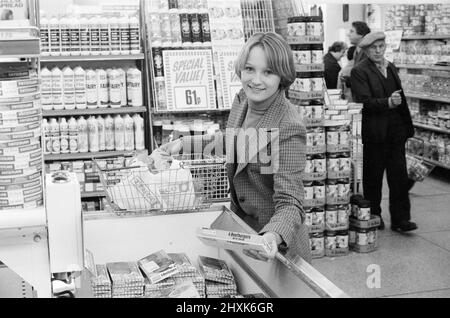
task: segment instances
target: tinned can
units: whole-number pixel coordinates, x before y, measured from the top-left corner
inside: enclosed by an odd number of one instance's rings
[[[319,254],[324,252],[324,238],[323,233],[311,233],[310,236],[310,244],[311,252]]]
[[[319,200],[325,198],[325,186],[324,182],[320,181],[316,181],[314,185],[314,198]]]
[[[313,128],[307,128],[306,139],[306,146],[314,146],[315,140],[315,132]]]
[[[376,240],[377,233],[377,229],[376,228],[372,228],[370,229],[369,229],[367,234],[368,238],[368,240],[367,240],[369,245],[371,245],[375,244]]]
[[[348,224],[349,220],[349,205],[339,205],[338,207],[337,220],[339,224]]]
[[[366,200],[362,200],[358,202],[357,209],[357,219],[360,220],[365,221],[370,220],[371,214],[370,205],[370,201]]]
[[[344,153],[340,159],[339,157],[339,171],[343,172],[347,172],[351,170],[351,162],[350,157],[348,153]]]
[[[346,146],[350,145],[349,144],[350,134],[350,127],[348,126],[342,126],[339,132],[339,145]]]
[[[316,119],[323,119],[324,109],[322,105],[314,105],[316,106],[311,106],[312,108],[312,114],[311,118]]]
[[[351,245],[355,245],[356,243],[356,229],[354,228],[350,228],[348,232],[348,244]]]
[[[327,180],[326,193],[326,197],[332,199],[338,199],[338,187],[337,180],[333,179],[329,179]]]
[[[297,60],[293,61],[296,62],[298,64],[303,65],[310,64],[311,62],[311,54],[310,45],[304,44],[300,44],[302,45],[297,45],[296,44],[295,49]]]
[[[326,208],[325,214],[326,222],[328,225],[333,227],[337,226],[338,220],[338,207],[335,205],[327,205]]]
[[[306,31],[307,35],[312,36],[323,36],[324,32],[323,24],[322,20],[318,15],[317,17],[313,16],[314,17],[309,17],[309,20],[306,25]]]
[[[339,143],[339,133],[337,128],[335,127],[328,127],[327,130],[326,135],[326,139],[327,145],[332,145],[337,146]]]
[[[309,209],[305,209],[305,220],[304,224],[308,227],[311,227],[313,224],[313,208],[307,208]]]
[[[315,45],[311,45],[311,63],[314,64],[319,64],[323,63],[323,45],[321,44],[313,44]]]
[[[314,73],[314,75],[311,79],[311,91],[322,91],[323,89],[323,85],[324,79],[323,81],[324,74],[320,72],[316,72],[318,73]]]
[[[343,200],[348,198],[348,197],[350,193],[350,184],[349,179],[340,179],[338,182],[338,198]]]
[[[156,47],[152,48],[153,59],[154,71],[155,77],[162,77],[164,76],[163,61],[162,48],[160,47]]]
[[[312,209],[312,225],[317,226],[319,226],[324,225],[325,221],[325,211],[323,207],[316,207]]]
[[[325,248],[328,250],[335,250],[337,245],[337,236],[336,232],[332,231],[328,231],[326,232],[325,243]]]
[[[342,249],[347,248],[348,248],[349,242],[349,235],[347,231],[341,231],[337,232],[336,244],[336,248]]]
[[[360,246],[364,246],[368,245],[368,230],[366,229],[357,229],[356,232],[356,244]]]
[[[325,146],[326,144],[326,139],[325,130],[321,127],[317,127],[315,128],[316,138],[316,145],[319,146]]]
[[[313,173],[314,171],[314,159],[313,161],[312,156],[308,155],[307,157],[306,155],[306,159],[304,172],[307,174]]]
[[[340,163],[340,159],[338,158],[336,154],[328,154],[327,161],[327,172],[330,173],[330,172],[332,173],[339,172]]]
[[[322,173],[326,172],[326,159],[322,156],[320,155],[316,157],[313,162],[314,168],[314,172],[318,173]]]
[[[313,200],[314,198],[314,187],[312,182],[309,182],[305,181],[304,184],[304,196],[305,200]]]
[[[308,77],[303,77],[301,78],[297,78],[297,82],[298,88],[297,86],[298,91],[303,92],[310,92],[311,90],[311,79]]]

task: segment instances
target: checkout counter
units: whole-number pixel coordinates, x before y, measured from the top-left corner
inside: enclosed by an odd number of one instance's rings
[[[274,261],[266,262],[255,260],[243,254],[215,247],[207,246],[198,239],[195,234],[198,227],[210,227],[216,229],[249,233],[256,233],[237,216],[224,206],[214,206],[209,209],[197,212],[162,214],[156,214],[141,216],[118,216],[113,213],[85,213],[83,227],[85,248],[92,252],[96,264],[104,264],[108,262],[131,261],[136,261],[152,253],[162,249],[169,253],[185,252],[196,267],[199,255],[222,259],[227,262],[235,277],[239,294],[262,293],[269,297],[275,298],[348,297],[347,295],[308,263],[301,259],[295,263],[278,253]],[[77,297],[92,297],[88,279],[83,279],[80,293]]]

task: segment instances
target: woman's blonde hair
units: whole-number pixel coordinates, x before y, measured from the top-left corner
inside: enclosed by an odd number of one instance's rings
[[[280,85],[280,89],[284,89],[289,88],[291,84],[295,81],[296,75],[292,52],[286,41],[279,35],[272,32],[266,33],[256,33],[251,37],[248,40],[242,49],[235,63],[235,72],[240,79],[241,77],[241,72],[244,68],[251,50],[253,47],[258,46],[263,49],[267,56],[268,67],[272,70],[272,72],[281,77]]]

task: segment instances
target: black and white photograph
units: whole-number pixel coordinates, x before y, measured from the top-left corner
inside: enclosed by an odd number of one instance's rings
[[[163,308],[165,314],[265,313],[280,314],[304,304],[294,299],[317,298],[450,298],[450,0],[89,0],[0,0],[0,298],[146,299],[148,308]],[[217,244],[218,237],[232,244]],[[279,298],[291,301],[280,305]]]

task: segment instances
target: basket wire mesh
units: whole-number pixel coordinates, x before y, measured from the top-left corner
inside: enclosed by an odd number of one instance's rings
[[[94,159],[94,161],[102,184],[105,190],[106,200],[114,212],[119,215],[177,212],[185,212],[196,211],[209,208],[214,200],[221,199],[223,202],[223,197],[228,192],[228,182],[225,186],[224,174],[227,183],[225,163],[217,158],[199,159],[191,156],[187,158],[174,158],[182,160],[179,166],[156,170],[146,166],[134,166],[110,169],[102,169]]]

